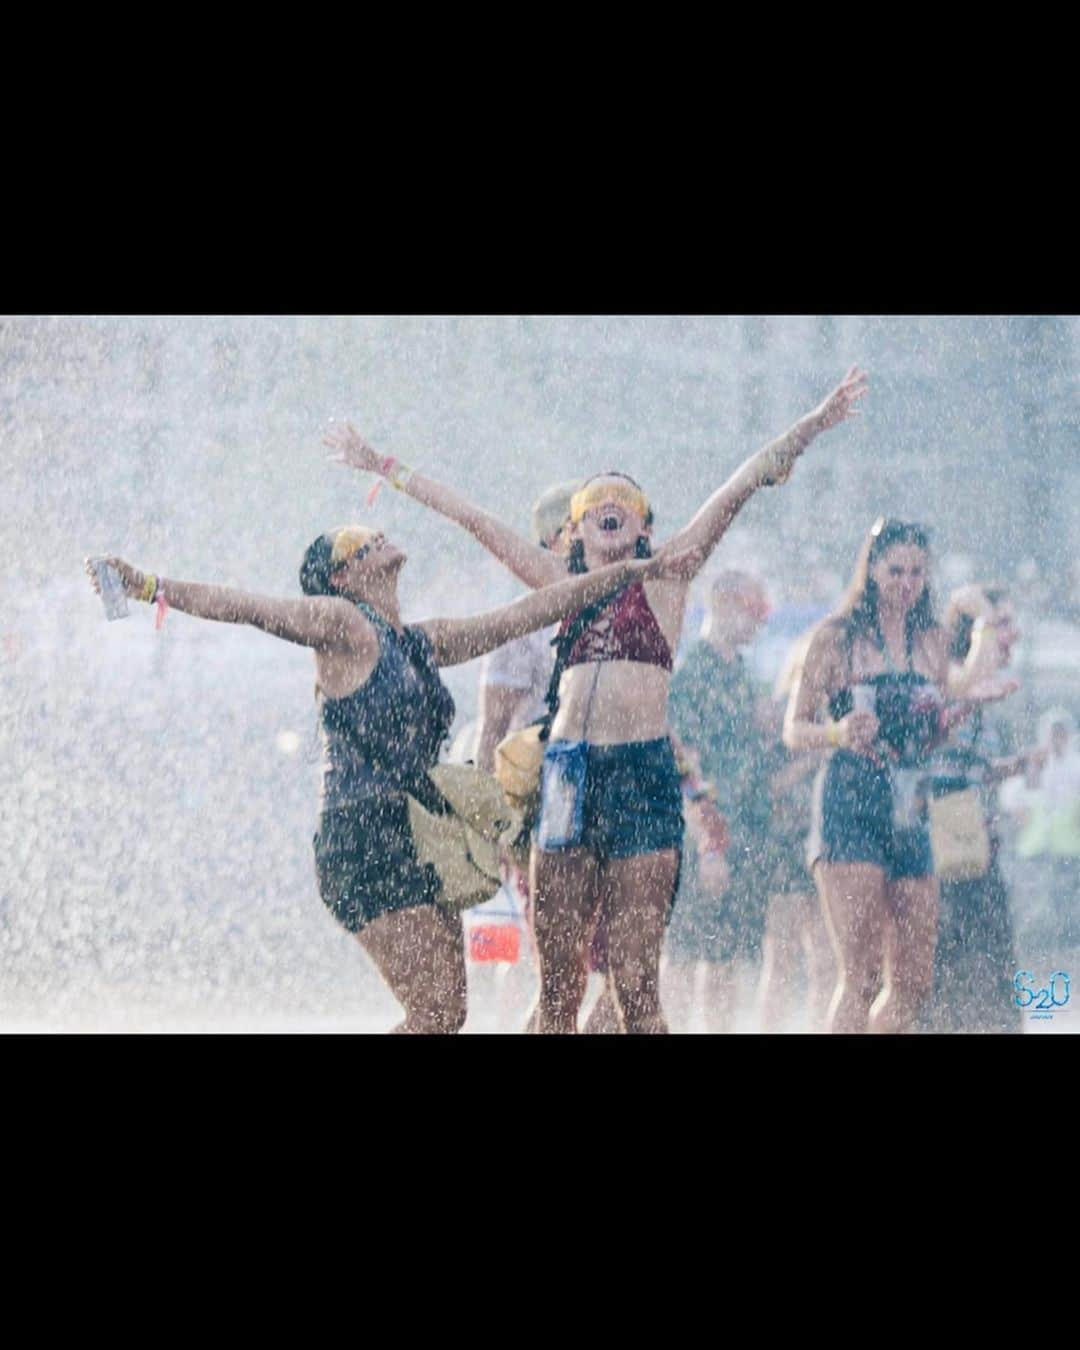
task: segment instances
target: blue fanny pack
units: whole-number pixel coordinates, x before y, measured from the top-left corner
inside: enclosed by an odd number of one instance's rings
[[[584,822],[584,803],[589,743],[579,740],[550,742],[546,750],[542,766],[537,843],[540,849],[548,851],[575,847],[581,845]]]

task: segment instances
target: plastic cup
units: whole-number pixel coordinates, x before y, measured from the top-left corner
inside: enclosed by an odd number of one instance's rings
[[[102,557],[89,558],[98,582],[107,620],[112,621],[128,617],[128,604],[122,581],[117,570]]]

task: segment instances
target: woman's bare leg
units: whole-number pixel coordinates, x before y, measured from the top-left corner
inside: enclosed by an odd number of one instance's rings
[[[837,961],[838,977],[826,1021],[826,1030],[836,1033],[866,1033],[869,1028],[869,1011],[878,990],[883,957],[884,935],[888,917],[884,869],[868,863],[818,863],[814,871]]]
[[[591,973],[595,973],[600,983],[600,989],[587,1015],[582,1022],[583,1007],[579,1013],[580,1030],[582,1034],[620,1034],[623,1030],[613,987],[607,967],[607,917],[602,904],[596,916],[596,924],[590,940],[588,965]],[[584,997],[588,1001],[588,986]],[[598,931],[602,925],[604,930],[602,934]]]
[[[935,877],[900,878],[889,885],[887,896],[893,922],[885,984],[872,1012],[871,1030],[881,1033],[904,1033],[910,1031],[922,1002],[932,988],[934,959],[940,908],[938,883]]]
[[[605,976],[603,989],[596,1000],[582,1029],[582,1034],[620,1034],[623,1030],[616,997],[610,976]]]
[[[564,853],[545,853],[534,846],[531,859],[530,884],[539,961],[540,999],[535,1030],[542,1034],[575,1034],[577,1018],[587,979],[587,947],[599,901],[599,864],[593,855],[577,849]]]
[[[812,1033],[821,1033],[825,1028],[828,1009],[837,980],[837,965],[835,955],[823,914],[820,897],[815,894],[804,896],[804,920],[801,937],[807,976],[806,1004],[808,1020],[808,1030]]]
[[[769,897],[765,932],[762,943],[762,964],[755,999],[759,1028],[764,1033],[776,1033],[791,1015],[794,1007],[793,993],[798,970],[805,899],[796,893],[777,893]]]
[[[609,970],[624,1030],[631,1034],[655,1034],[668,1032],[659,1000],[659,961],[679,864],[678,852],[673,849],[607,861],[602,871],[609,924]]]
[[[405,1020],[393,1029],[395,1034],[451,1034],[460,1031],[467,1017],[467,987],[462,923],[460,915],[430,904],[383,914],[361,930],[357,937],[406,1013]]]

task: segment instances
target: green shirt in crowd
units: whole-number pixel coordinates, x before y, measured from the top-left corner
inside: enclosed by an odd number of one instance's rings
[[[718,807],[727,819],[733,838],[744,841],[749,836],[767,833],[771,814],[770,777],[776,770],[776,751],[757,726],[754,708],[767,691],[749,674],[740,655],[726,661],[711,644],[701,639],[689,651],[685,661],[672,679],[669,704],[670,724],[681,741],[698,751],[703,773],[716,785]]]

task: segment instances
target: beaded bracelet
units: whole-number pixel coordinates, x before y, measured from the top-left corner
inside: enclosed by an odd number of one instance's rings
[[[143,588],[140,593],[139,599],[146,603],[152,603],[156,597],[158,583],[156,575],[151,573],[146,575]]]
[[[395,459],[390,470],[386,474],[387,481],[397,490],[402,490],[417,470]]]
[[[382,460],[376,467],[376,471],[379,475],[369,492],[366,503],[369,507],[373,506],[383,482],[388,482],[396,490],[402,490],[416,471],[411,467],[398,460],[392,455]]]

